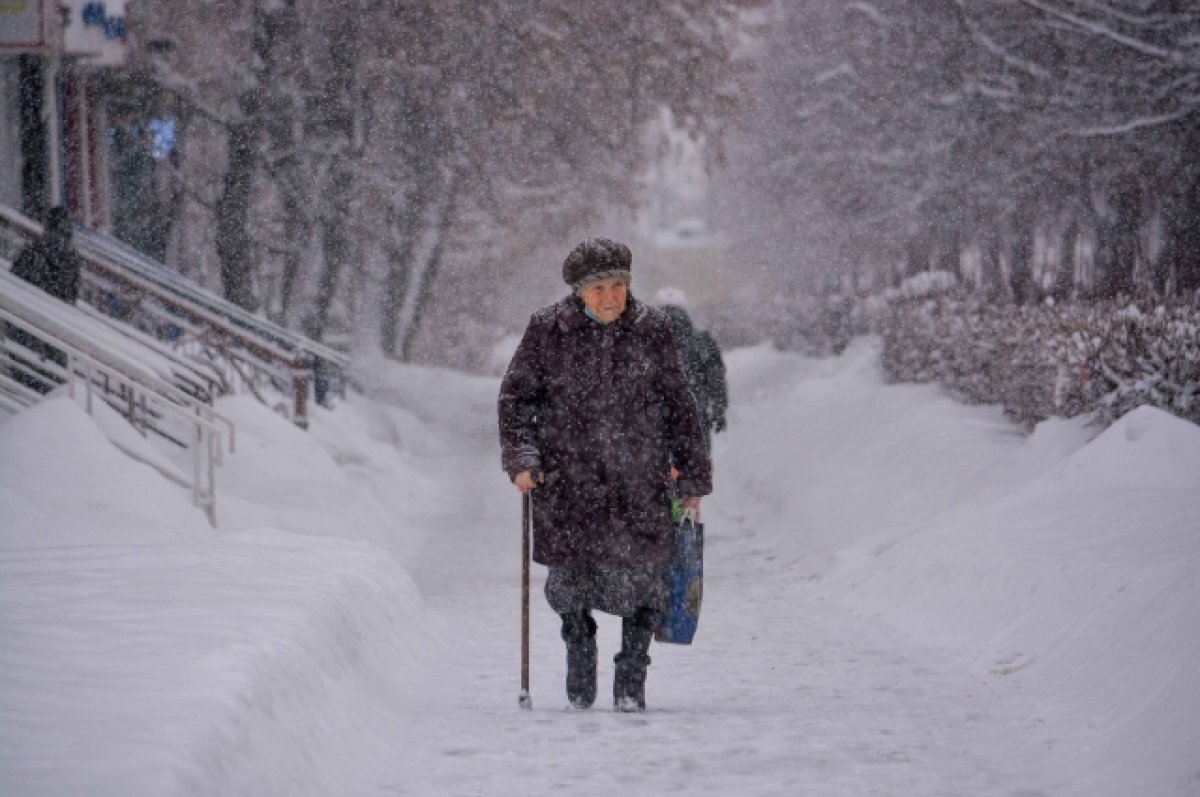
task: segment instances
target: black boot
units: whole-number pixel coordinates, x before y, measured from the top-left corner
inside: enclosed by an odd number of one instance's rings
[[[658,620],[658,613],[648,608],[642,608],[632,617],[622,618],[622,649],[614,658],[615,665],[614,692],[614,709],[625,713],[645,710],[645,684],[648,666],[651,662],[648,652],[653,632]]]
[[[566,687],[568,699],[573,707],[581,709],[590,708],[594,703],[597,692],[597,655],[596,636],[597,626],[589,612],[585,611],[577,614],[566,614],[560,615],[562,619],[562,637],[567,647],[567,670]]]

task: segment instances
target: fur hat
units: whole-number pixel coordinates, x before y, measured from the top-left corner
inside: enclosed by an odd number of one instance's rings
[[[577,289],[586,284],[601,279],[622,278],[628,281],[631,277],[631,253],[627,245],[605,238],[589,238],[577,245],[565,259],[562,274],[565,282]]]

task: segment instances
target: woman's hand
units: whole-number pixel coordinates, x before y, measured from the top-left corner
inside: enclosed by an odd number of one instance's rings
[[[699,510],[701,502],[701,497],[697,496],[692,497],[685,497],[680,499],[681,508],[690,509]]]
[[[519,491],[523,494],[528,494],[544,481],[544,476],[539,474],[536,482],[532,471],[522,471],[517,475],[513,481]]]

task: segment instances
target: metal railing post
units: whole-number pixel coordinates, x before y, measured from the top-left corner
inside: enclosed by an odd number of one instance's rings
[[[93,415],[93,370],[90,361],[85,361],[84,367],[85,381],[86,409],[89,415]]]
[[[215,529],[217,525],[216,507],[215,463],[221,448],[219,436],[209,429],[208,434],[208,476],[209,492],[207,508],[210,523]],[[219,438],[215,440],[216,456],[214,452],[214,437]]]
[[[203,506],[201,499],[202,497],[200,480],[202,471],[201,462],[201,446],[203,442],[203,427],[198,423],[194,425],[195,435],[193,439],[192,473],[193,477],[192,482],[193,504],[197,506]]]
[[[293,380],[294,406],[293,421],[299,428],[307,430],[308,426],[307,409],[308,371],[306,364],[301,361],[293,363]]]

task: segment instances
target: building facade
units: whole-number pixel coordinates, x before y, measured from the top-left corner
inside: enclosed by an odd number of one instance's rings
[[[101,230],[111,229],[113,208],[107,161],[107,120],[100,90],[106,70],[122,67],[128,52],[124,0],[0,0],[0,203],[40,221],[50,206],[65,205],[75,220]]]

